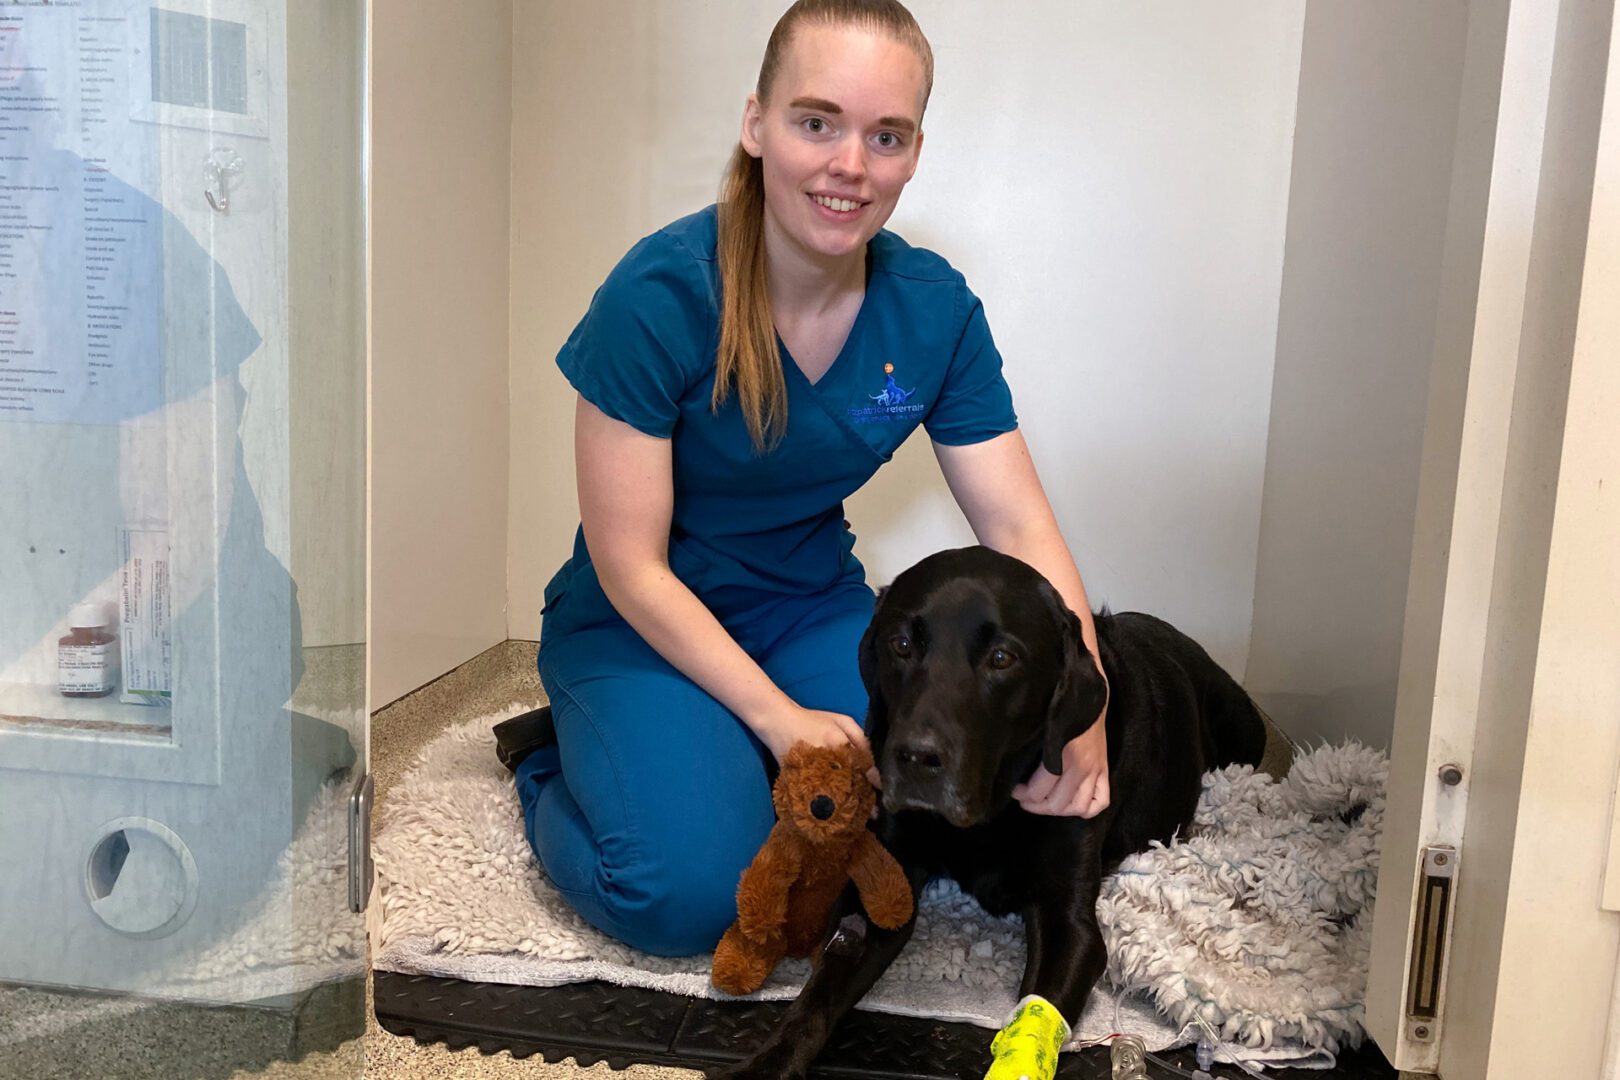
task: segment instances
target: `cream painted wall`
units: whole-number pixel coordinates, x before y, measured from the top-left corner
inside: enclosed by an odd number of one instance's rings
[[[1262,515],[1252,641],[1245,684],[1276,720],[1299,739],[1357,737],[1371,745],[1391,744],[1431,360],[1433,354],[1468,16],[1465,0],[1412,4],[1394,0],[1313,0],[1307,7]]]
[[[505,638],[508,461],[508,243],[512,84],[512,0],[485,0],[457,5],[452,19],[444,5],[420,0],[390,0],[377,6],[373,19],[372,272],[371,670],[372,706],[381,706]]]
[[[1220,662],[1240,673],[1248,647],[1279,297],[1303,8],[1284,2],[1206,9],[1175,5],[1037,2],[995,8],[919,0],[911,6],[936,49],[937,70],[923,161],[890,227],[953,261],[985,302],[1030,445],[1095,602],[1160,612],[1200,638]],[[711,201],[778,5],[616,0],[592,5],[517,4],[513,106],[510,637],[536,638],[544,583],[567,554],[577,519],[571,448],[572,394],[552,359],[607,271],[637,238]],[[920,434],[847,506],[871,580],[880,584],[927,551],[971,541]]]
[[[288,239],[288,418],[290,571],[297,582],[304,648],[354,644],[365,641],[365,284],[362,156],[355,150],[364,137],[362,125],[365,6],[360,2],[287,7]]]

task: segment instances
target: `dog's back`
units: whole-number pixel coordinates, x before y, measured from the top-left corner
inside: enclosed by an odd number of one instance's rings
[[[1103,665],[1110,682],[1110,700],[1107,713],[1111,783],[1117,815],[1110,830],[1108,853],[1116,858],[1145,848],[1151,840],[1167,841],[1190,822],[1200,794],[1204,772],[1231,764],[1258,765],[1265,748],[1265,726],[1261,715],[1245,691],[1195,641],[1162,619],[1138,612],[1104,613],[1095,619]]]

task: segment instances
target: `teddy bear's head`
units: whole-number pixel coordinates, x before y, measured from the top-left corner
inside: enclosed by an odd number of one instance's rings
[[[773,801],[779,820],[789,823],[812,843],[821,843],[851,835],[864,828],[875,805],[875,791],[865,774],[874,766],[870,752],[856,745],[847,743],[835,748],[813,746],[801,743],[790,749],[783,762],[780,774],[773,789]]]

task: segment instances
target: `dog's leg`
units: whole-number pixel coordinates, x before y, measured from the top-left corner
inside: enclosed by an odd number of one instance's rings
[[[1034,877],[1024,882],[1032,899],[1023,909],[1027,956],[1019,1004],[989,1044],[991,1058],[985,1080],[1053,1080],[1058,1070],[1060,1046],[1079,1019],[1087,998],[1106,966],[1106,952],[1095,910],[1101,877],[1100,828],[1081,828],[1074,863],[1064,867],[1052,862],[1033,867]],[[1044,823],[1048,828],[1073,830],[1072,824]]]
[[[866,928],[863,936],[842,925],[845,916],[862,911],[854,887],[848,888],[834,910],[817,966],[769,1040],[754,1055],[739,1064],[709,1070],[706,1074],[712,1080],[805,1080],[811,1064],[826,1043],[839,1019],[855,1005],[898,955],[915,928],[915,915],[897,930],[885,930],[861,916]],[[907,873],[915,899],[926,882],[926,871],[912,870]]]
[[[1024,914],[1028,960],[1019,995],[1039,995],[1054,1004],[1069,1024],[1076,1025],[1090,993],[1107,966],[1106,948],[1095,910],[1102,876],[1098,834],[1088,830],[1077,861],[1078,874],[1053,874],[1038,894],[1042,899],[1028,906]]]

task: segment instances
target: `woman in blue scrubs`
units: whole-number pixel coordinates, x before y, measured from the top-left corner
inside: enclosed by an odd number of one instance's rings
[[[1087,597],[1025,447],[981,304],[947,261],[882,229],[917,165],[932,74],[932,51],[909,12],[893,0],[800,0],[773,31],[718,203],[643,238],[611,272],[557,358],[578,395],[575,434],[581,524],[572,556],[547,586],[538,666],[551,705],[556,741],[526,754],[515,770],[530,840],[549,877],[591,924],[645,952],[678,956],[711,950],[734,917],[737,879],[773,826],[768,770],[795,743],[864,743],[865,696],[856,651],[874,604],[841,506],[920,424],[928,432],[948,485],[980,542],[1040,569],[1080,617],[1088,647],[1097,650]],[[1067,747],[1061,777],[1040,769],[1014,793],[1033,813],[1094,815],[1108,805],[1105,728],[1099,722]]]

